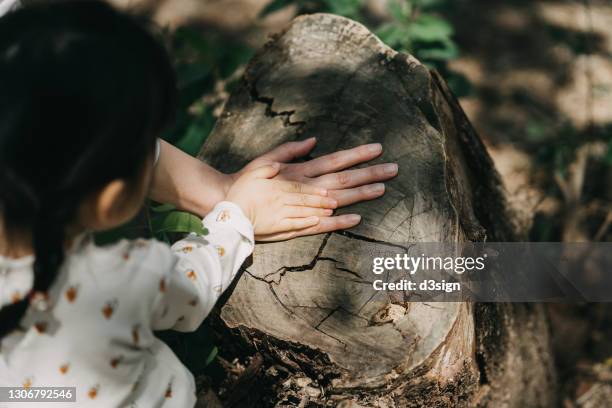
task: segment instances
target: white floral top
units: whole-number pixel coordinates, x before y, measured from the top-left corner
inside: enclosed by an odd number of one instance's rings
[[[238,206],[229,202],[221,202],[204,218],[203,223],[210,233],[204,237],[191,235],[170,247],[154,240],[122,241],[111,246],[101,247],[86,239],[75,245],[69,252],[49,295],[49,310],[41,311],[30,308],[21,322],[22,329],[9,334],[0,343],[0,386],[23,387],[76,386],[77,403],[65,403],[66,407],[192,407],[195,403],[195,386],[193,376],[166,345],[154,336],[153,330],[171,329],[189,331],[196,329],[211,310],[222,292],[228,287],[246,257],[250,255],[254,246],[253,227]],[[14,302],[29,292],[32,284],[32,256],[15,260],[0,257],[0,306]],[[27,403],[14,403],[18,407],[27,407]],[[54,402],[53,407],[63,406]]]

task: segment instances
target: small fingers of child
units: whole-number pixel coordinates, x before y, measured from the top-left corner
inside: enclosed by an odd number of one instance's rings
[[[281,181],[282,185],[281,187],[283,191],[290,193],[312,194],[313,195],[327,196],[328,192],[326,188],[316,186],[302,183],[298,182],[286,181]]]
[[[328,208],[333,209],[337,208],[338,204],[337,200],[329,197],[323,197],[318,195],[295,193],[290,193],[285,196],[285,205],[298,206],[302,206],[320,208]]]
[[[324,217],[332,215],[333,211],[332,209],[317,208],[304,206],[285,206],[282,211],[282,215],[288,218],[301,218],[313,216],[320,216]]]
[[[256,239],[262,242],[281,241],[303,236],[307,236],[339,230],[350,228],[356,225],[360,222],[361,218],[358,214],[346,214],[344,215],[329,217],[321,217],[319,223],[315,225],[301,229],[296,229],[263,235],[257,236]]]
[[[311,227],[318,224],[321,219],[317,216],[310,216],[305,218],[286,218],[282,220],[279,224],[280,228],[285,231],[293,230],[297,230],[306,228]]]
[[[309,227],[296,231],[289,231],[290,238],[312,235],[346,229],[353,227],[360,223],[361,217],[357,214],[344,214],[344,215],[325,217],[321,217],[319,223]]]

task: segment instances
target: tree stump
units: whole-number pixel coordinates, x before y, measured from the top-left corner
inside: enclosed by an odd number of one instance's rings
[[[247,162],[283,142],[318,136],[315,156],[371,142],[382,142],[385,152],[377,162],[398,162],[400,175],[388,183],[385,197],[338,211],[361,213],[363,222],[352,230],[257,246],[251,262],[243,265],[243,273],[214,321],[223,335],[222,349],[263,355],[268,371],[262,370],[261,385],[234,406],[293,406],[442,407],[475,406],[548,407],[554,405],[554,379],[546,318],[539,305],[402,302],[384,294],[376,299],[366,297],[363,288],[370,280],[372,257],[369,249],[396,248],[402,242],[510,241],[518,239],[500,179],[486,150],[443,80],[411,56],[393,51],[359,23],[335,15],[317,14],[298,17],[254,57],[202,151],[201,158],[224,172],[236,171]],[[281,370],[276,383],[272,373]]]

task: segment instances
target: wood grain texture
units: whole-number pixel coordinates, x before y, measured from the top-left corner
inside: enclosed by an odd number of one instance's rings
[[[325,391],[318,396],[302,395],[313,406],[333,406],[343,401],[368,406],[463,406],[504,402],[514,406],[532,397],[538,407],[551,401],[548,392],[506,398],[497,393],[490,380],[505,381],[508,373],[486,375],[488,361],[499,361],[498,370],[517,360],[514,369],[521,369],[538,357],[544,368],[532,372],[534,378],[550,377],[545,319],[536,311],[525,311],[521,324],[528,323],[541,337],[534,346],[540,350],[516,357],[511,350],[529,345],[508,343],[506,334],[490,335],[486,344],[477,335],[477,324],[484,324],[482,330],[514,332],[515,321],[497,322],[493,316],[512,319],[514,308],[502,305],[481,309],[465,303],[432,303],[406,302],[381,292],[372,297],[372,254],[388,249],[396,253],[408,242],[445,242],[516,239],[511,213],[507,209],[500,180],[484,147],[442,79],[411,56],[394,52],[360,24],[337,16],[318,14],[296,18],[285,31],[271,40],[252,60],[238,89],[234,92],[214,130],[202,150],[201,158],[225,172],[235,171],[255,157],[284,142],[317,136],[319,140],[313,157],[375,141],[383,144],[384,154],[375,162],[398,162],[400,175],[388,183],[385,197],[338,211],[362,213],[362,224],[348,231],[259,245],[219,315],[219,326],[237,341],[287,368],[294,375],[305,375]],[[288,401],[290,392],[281,387],[272,387],[273,401]],[[243,406],[267,406],[251,401]],[[522,384],[527,377],[518,375]]]

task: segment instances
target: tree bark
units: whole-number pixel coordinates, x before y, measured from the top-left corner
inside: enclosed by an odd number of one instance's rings
[[[500,179],[487,152],[443,79],[411,56],[392,51],[363,26],[348,19],[323,13],[299,17],[255,55],[202,151],[201,158],[223,171],[236,171],[248,161],[282,143],[317,135],[319,141],[313,156],[372,142],[382,142],[385,152],[376,162],[398,162],[400,175],[388,183],[385,197],[343,209],[339,213],[356,212],[362,215],[362,224],[350,230],[257,246],[251,261],[243,266],[243,274],[213,321],[223,337],[222,352],[239,356],[260,353],[268,370],[260,370],[260,386],[239,402],[226,397],[235,406],[455,407],[460,406],[549,407],[555,405],[555,384],[546,318],[540,305],[405,302],[391,297],[368,298],[363,288],[370,277],[372,257],[368,251],[388,247],[395,250],[400,242],[510,241],[519,239]]]

